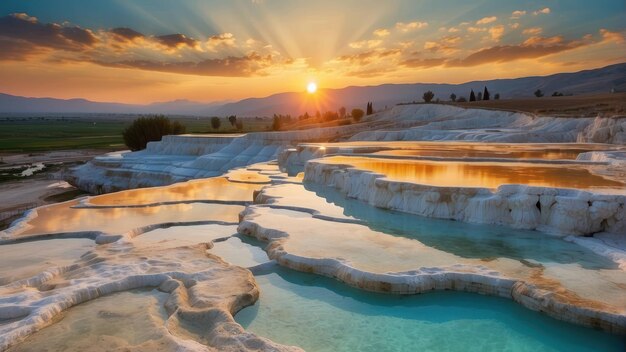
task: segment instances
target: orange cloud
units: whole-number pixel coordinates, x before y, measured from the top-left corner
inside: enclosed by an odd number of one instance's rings
[[[495,16],[491,16],[489,17],[485,17],[477,21],[476,20],[476,25],[482,25],[491,23],[496,21],[497,19],[497,17]]]
[[[416,21],[407,23],[400,22],[396,23],[396,29],[397,29],[402,32],[407,32],[424,28],[428,26],[428,22],[423,22]]]

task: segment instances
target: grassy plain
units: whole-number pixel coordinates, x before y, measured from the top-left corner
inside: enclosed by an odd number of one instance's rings
[[[114,115],[102,116],[98,115],[74,116],[70,117],[60,116],[13,116],[0,116],[0,152],[28,152],[75,149],[89,149],[118,150],[125,149],[122,137],[122,131],[138,116]],[[222,118],[221,128],[215,130],[210,127],[210,117],[171,117],[186,126],[186,133],[230,133],[237,132],[226,119]],[[243,132],[262,131],[271,126],[271,119],[260,119],[248,118],[243,120]]]

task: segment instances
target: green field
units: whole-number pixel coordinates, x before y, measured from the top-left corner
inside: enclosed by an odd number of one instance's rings
[[[116,150],[125,149],[122,137],[123,130],[133,121],[136,116],[76,117],[56,117],[52,116],[42,117],[10,117],[2,116],[0,120],[0,152],[30,152],[50,150],[77,149],[93,149]],[[210,118],[182,117],[176,117],[175,120],[181,122],[186,128],[186,133],[231,133],[235,132],[226,119],[223,118],[221,128],[215,131],[210,128]],[[266,129],[272,123],[265,120],[245,119],[243,132],[260,131]]]

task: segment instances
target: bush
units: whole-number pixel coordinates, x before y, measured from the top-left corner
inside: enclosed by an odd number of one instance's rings
[[[539,98],[544,96],[544,93],[539,89],[537,89],[534,93],[535,96]]]
[[[351,114],[353,118],[356,122],[359,122],[364,115],[366,113],[361,109],[353,109],[351,113]]]
[[[221,121],[219,117],[212,117],[210,121],[212,128],[217,130],[218,129],[219,129],[221,125]]]
[[[456,102],[457,97],[456,94],[452,93],[450,96],[450,100],[453,102]]]
[[[185,127],[177,121],[171,122],[167,117],[159,115],[160,116],[141,117],[133,121],[131,125],[124,130],[123,134],[123,138],[126,145],[131,151],[138,151],[146,148],[148,142],[155,141],[160,141],[164,135],[181,134],[185,132]]]
[[[435,95],[432,91],[426,91],[423,95],[423,100],[427,103],[431,102]]]

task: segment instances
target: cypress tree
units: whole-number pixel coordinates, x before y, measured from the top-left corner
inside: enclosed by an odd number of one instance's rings
[[[471,90],[469,101],[472,102],[476,101],[476,97],[475,94],[473,90]]]
[[[484,88],[483,96],[483,100],[490,100],[490,94],[486,86]]]

